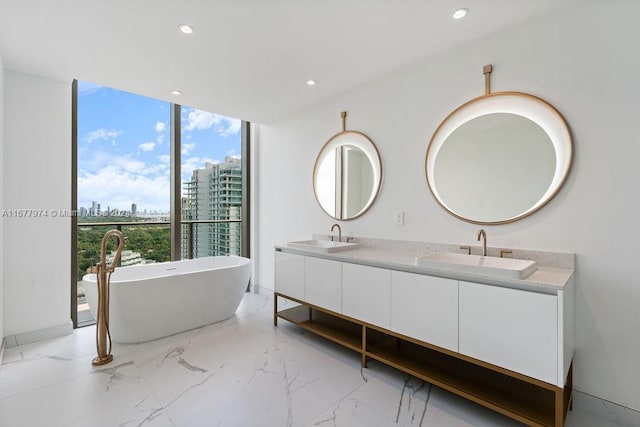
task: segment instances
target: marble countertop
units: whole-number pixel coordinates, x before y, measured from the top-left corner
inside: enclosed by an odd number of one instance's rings
[[[563,289],[570,279],[574,271],[570,269],[547,267],[539,265],[536,271],[524,279],[509,279],[488,275],[466,273],[444,268],[433,268],[415,265],[415,258],[425,254],[377,248],[362,247],[331,253],[289,247],[285,244],[274,246],[277,251],[308,256],[375,267],[467,281],[549,294],[555,294]]]

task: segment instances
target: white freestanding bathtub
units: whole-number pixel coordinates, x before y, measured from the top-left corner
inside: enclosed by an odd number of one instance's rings
[[[117,268],[111,276],[110,285],[110,300],[109,329],[113,341],[124,343],[137,343],[156,339],[224,320],[230,317],[235,313],[247,287],[250,276],[250,259],[235,256],[221,256]],[[95,319],[98,305],[96,274],[88,274],[83,277],[83,284],[88,303]]]

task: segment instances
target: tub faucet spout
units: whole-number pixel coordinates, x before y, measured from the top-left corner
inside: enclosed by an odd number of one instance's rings
[[[341,232],[341,228],[339,224],[336,223],[332,225],[331,229],[332,233],[337,226],[338,232],[338,241],[340,242],[342,241]],[[334,236],[331,236],[331,240],[333,241],[334,240]]]

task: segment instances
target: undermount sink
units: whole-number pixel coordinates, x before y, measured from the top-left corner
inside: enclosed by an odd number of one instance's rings
[[[320,252],[326,252],[328,253],[353,249],[357,247],[356,243],[339,242],[335,241],[325,240],[307,240],[303,241],[288,242],[286,246],[293,248],[312,250]]]
[[[523,279],[530,275],[537,269],[535,261],[474,255],[441,252],[439,253],[417,257],[415,261],[416,266],[445,269],[468,273],[474,273],[514,279]]]

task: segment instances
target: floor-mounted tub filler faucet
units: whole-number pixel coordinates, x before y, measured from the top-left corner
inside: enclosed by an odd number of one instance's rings
[[[478,232],[477,241],[483,240],[483,249],[482,254],[483,256],[487,256],[487,244],[486,239],[487,241],[486,232],[482,229]]]
[[[100,262],[96,267],[98,294],[98,304],[96,320],[96,342],[97,356],[92,361],[92,366],[100,366],[109,363],[114,359],[111,353],[111,339],[109,329],[109,294],[110,278],[120,260],[122,250],[124,249],[125,239],[122,233],[119,230],[113,229],[107,231],[103,237],[101,244],[101,255]],[[106,246],[111,236],[116,236],[117,240],[117,247],[113,258],[109,264],[106,262]]]
[[[337,224],[333,224],[331,228],[331,231],[332,233],[337,226],[338,232],[338,241],[341,242],[342,240],[341,233],[341,229],[340,225],[336,223]],[[331,240],[333,241],[334,240],[334,236],[331,236]]]

